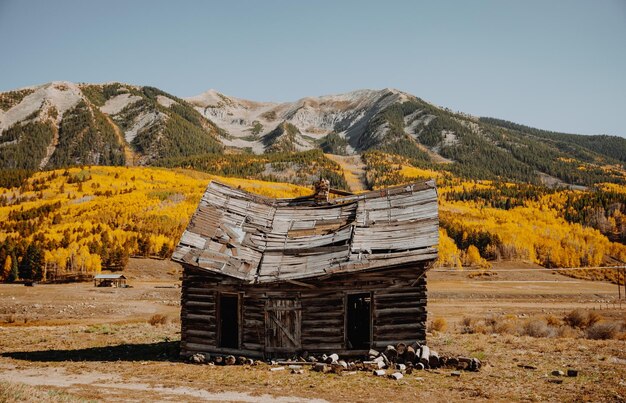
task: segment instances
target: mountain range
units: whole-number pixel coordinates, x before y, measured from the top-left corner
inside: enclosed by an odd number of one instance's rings
[[[294,153],[319,149],[334,155],[359,155],[375,150],[402,156],[413,165],[445,170],[464,177],[538,183],[589,185],[600,181],[624,183],[623,167],[626,162],[626,139],[609,135],[590,136],[546,131],[492,118],[477,117],[436,106],[413,95],[394,89],[360,90],[344,94],[302,98],[294,102],[275,103],[246,100],[228,96],[212,90],[184,100],[156,88],[118,83],[96,84],[79,84],[68,82],[52,82],[46,84],[0,93],[0,168],[36,170],[78,165],[161,165],[165,162],[179,161],[182,167],[185,159],[218,154],[261,154]]]

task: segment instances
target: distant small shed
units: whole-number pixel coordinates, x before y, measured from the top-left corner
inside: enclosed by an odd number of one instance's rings
[[[126,277],[122,274],[99,274],[94,277],[94,287],[114,287],[121,288],[126,286]]]
[[[272,199],[256,195],[212,181],[209,186],[171,258],[184,266],[181,308],[181,354],[185,357],[197,352],[259,356],[286,356],[305,351],[312,353],[332,352],[347,355],[367,355],[368,349],[426,340],[426,269],[438,256],[438,211],[436,187],[432,180],[355,195],[330,189],[327,182],[318,186],[314,195],[292,199]],[[342,194],[337,198],[328,199],[328,193]]]

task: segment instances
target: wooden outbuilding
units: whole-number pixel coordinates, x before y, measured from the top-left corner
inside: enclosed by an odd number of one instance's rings
[[[318,184],[315,195],[292,199],[275,199],[259,196],[215,182],[211,182],[171,258],[183,265],[181,316],[181,355],[188,356],[198,352],[266,357],[284,357],[305,351],[312,353],[334,352],[343,355],[366,355],[369,349],[425,340],[426,312],[426,269],[437,258],[438,236],[438,212],[436,187],[432,180],[355,195],[329,189],[327,183]],[[340,193],[341,197],[329,198],[328,193]]]
[[[98,274],[94,276],[94,287],[114,287],[121,288],[126,287],[126,277],[122,274]]]

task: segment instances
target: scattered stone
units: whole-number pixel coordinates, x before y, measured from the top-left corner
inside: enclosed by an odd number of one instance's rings
[[[558,384],[562,384],[564,380],[560,379],[551,378],[551,379],[546,380],[551,383]]]
[[[320,372],[325,373],[329,371],[330,369],[328,365],[324,363],[317,363],[313,366],[312,370],[316,372]]]
[[[236,359],[234,356],[230,355],[226,357],[225,356],[224,363],[226,365],[235,365],[236,363]]]
[[[396,372],[390,375],[389,374],[389,378],[397,380],[399,380],[403,378],[403,374],[399,372]]]
[[[470,361],[469,369],[472,371],[477,371],[481,368],[482,364],[480,360],[476,358],[472,358],[471,363]]]
[[[343,372],[344,368],[343,366],[336,362],[333,362],[331,365],[331,371],[336,374],[341,374],[339,373]]]
[[[398,356],[398,352],[394,346],[390,345],[388,345],[385,350],[384,355],[391,361],[395,361],[395,360]]]
[[[302,369],[292,369],[291,372],[291,374],[304,374],[304,370]]]
[[[560,370],[555,370],[551,372],[551,375],[556,376],[564,376],[565,374],[566,373]]]
[[[363,366],[367,368],[368,369],[376,370],[377,369],[384,369],[386,366],[382,359],[381,360],[367,361],[363,362]]]
[[[534,370],[538,369],[537,368],[536,366],[524,364],[518,364],[518,367],[525,369]]]
[[[415,348],[414,350],[413,346],[407,346],[406,349],[406,351],[404,355],[405,359],[405,361],[411,363],[414,361],[415,361],[416,355]]]
[[[274,372],[278,371],[282,371],[285,370],[285,367],[283,366],[279,367],[274,367],[270,368],[270,371]]]
[[[429,359],[428,357],[429,366],[432,368],[439,368],[440,366],[440,358],[437,352],[433,350],[430,350]]]
[[[378,376],[384,376],[386,375],[386,371],[381,369],[379,370],[375,370],[373,371],[373,375]]]
[[[456,377],[460,377],[461,376],[461,372],[459,371],[455,371],[451,372],[450,376]]]
[[[207,362],[208,361],[206,356],[202,353],[196,353],[191,356],[189,360],[194,363],[201,364],[203,364]]]
[[[570,377],[577,377],[579,372],[578,370],[572,369],[568,369],[567,372],[567,376]]]

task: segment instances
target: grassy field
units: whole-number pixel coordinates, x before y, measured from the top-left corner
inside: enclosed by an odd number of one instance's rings
[[[626,397],[626,351],[624,339],[590,340],[583,332],[534,337],[515,331],[515,327],[497,328],[494,323],[512,323],[524,330],[526,322],[551,317],[553,321],[561,320],[575,309],[593,313],[602,321],[620,324],[626,321],[626,306],[614,305],[617,287],[608,283],[572,279],[548,272],[536,271],[529,265],[500,264],[491,276],[476,276],[468,271],[429,273],[429,345],[441,354],[473,356],[485,363],[480,372],[465,372],[459,377],[450,377],[450,370],[418,371],[398,381],[376,377],[364,372],[348,376],[321,374],[307,371],[299,376],[285,371],[272,372],[267,365],[228,367],[194,365],[178,361],[179,319],[178,267],[168,261],[132,260],[128,272],[133,289],[97,289],[90,284],[42,285],[31,288],[17,285],[0,285],[0,401],[71,401],[94,400],[121,401],[323,401],[413,401],[417,399],[436,401],[484,400],[545,401],[624,401]],[[570,368],[580,370],[579,377],[556,378],[550,372]],[[164,324],[150,325],[150,319],[160,314],[167,318]]]

